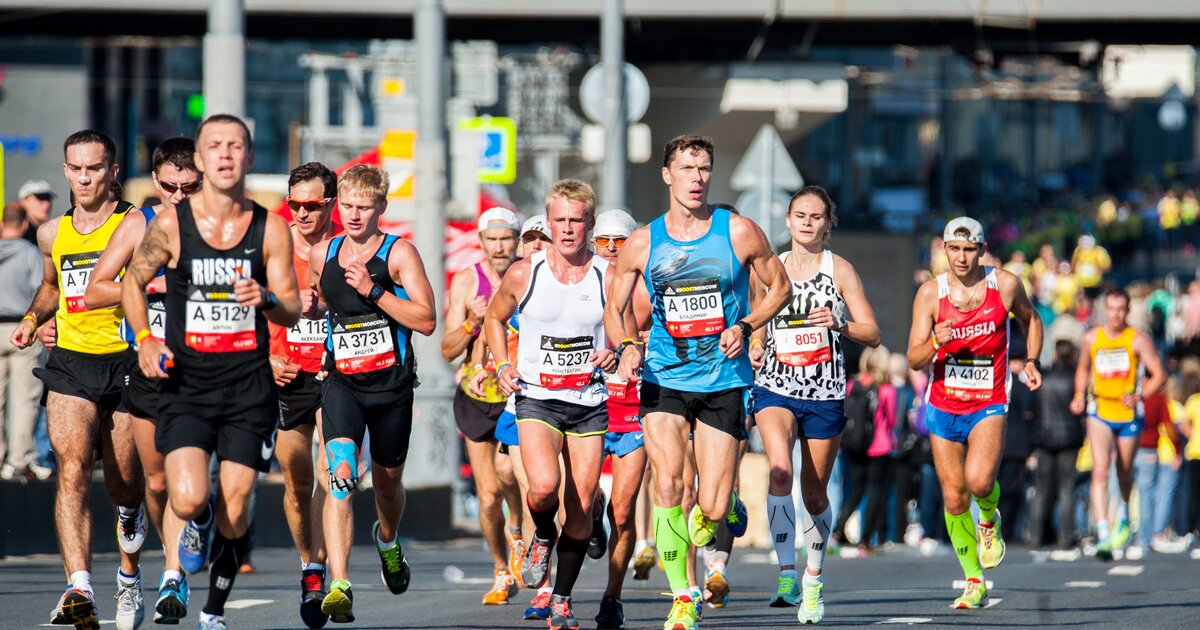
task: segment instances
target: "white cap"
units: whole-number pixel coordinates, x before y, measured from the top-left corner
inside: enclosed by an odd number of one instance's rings
[[[531,217],[525,221],[520,230],[521,236],[531,231],[536,231],[544,235],[548,238],[552,238],[550,230],[546,222],[547,215],[543,214],[539,214]]]
[[[986,242],[982,226],[978,221],[968,217],[959,217],[952,220],[946,224],[943,234],[943,242],[960,241],[966,241],[972,243],[982,244]],[[965,229],[969,234],[965,239],[956,233]]]
[[[593,236],[622,237],[628,237],[637,227],[637,222],[624,210],[614,209],[603,212],[597,216],[593,232]]]
[[[488,229],[510,229],[515,231],[519,229],[520,224],[516,214],[507,208],[499,207],[491,207],[479,216],[477,228],[480,233]]]
[[[28,180],[20,187],[17,199],[22,199],[29,195],[42,194],[46,194],[51,196],[55,196],[51,186],[46,180]]]

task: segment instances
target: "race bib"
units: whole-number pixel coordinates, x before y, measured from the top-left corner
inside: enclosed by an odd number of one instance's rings
[[[587,336],[568,338],[558,338],[543,335],[541,339],[539,365],[539,377],[540,385],[548,389],[580,389],[588,385],[592,379],[593,367],[588,360],[593,351],[593,337]]]
[[[332,334],[336,370],[344,374],[359,374],[389,368],[396,364],[396,358],[392,335],[388,320],[380,315],[369,314],[360,316],[340,318],[335,322]]]
[[[1096,373],[1100,378],[1113,379],[1122,379],[1128,377],[1131,370],[1131,358],[1126,348],[1097,349],[1095,356],[1095,367]]]
[[[234,352],[255,350],[257,346],[255,320],[257,310],[253,307],[240,306],[236,300],[232,284],[198,286],[189,283],[185,322],[185,341],[187,346],[199,352]]]
[[[326,319],[310,319],[300,318],[297,324],[287,329],[287,347],[292,356],[300,358],[312,358],[319,357],[323,351],[328,334],[328,324]]]
[[[715,278],[667,282],[663,292],[666,329],[672,337],[681,338],[704,336],[719,333],[725,329],[725,319],[721,289],[719,280]]]
[[[101,252],[85,252],[87,253],[65,254],[61,257],[60,275],[63,295],[68,313],[76,313],[88,311],[84,301],[84,295],[86,291],[92,270],[100,258]]]
[[[165,327],[166,311],[165,298],[162,294],[148,295],[147,300],[149,323],[149,329],[151,333],[151,337],[160,343],[165,343]]]
[[[608,395],[611,399],[624,400],[628,393],[629,383],[620,379],[616,374],[611,374],[606,376],[606,386]]]
[[[975,402],[990,399],[994,390],[994,377],[993,358],[989,356],[959,357],[948,356],[945,368],[945,390],[947,397],[966,402]]]
[[[773,339],[777,358],[783,364],[795,367],[806,367],[830,361],[832,356],[829,341],[829,336],[825,329],[806,325],[806,315],[781,315],[774,318]]]

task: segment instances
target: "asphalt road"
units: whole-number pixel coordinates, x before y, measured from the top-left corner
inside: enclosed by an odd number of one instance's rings
[[[948,607],[960,590],[951,586],[961,575],[953,555],[922,557],[902,547],[867,558],[831,558],[826,566],[826,625],[916,624],[967,627],[1030,627],[1059,626],[1178,629],[1200,627],[1200,562],[1186,555],[1147,554],[1141,561],[1104,563],[1086,557],[1075,562],[1044,561],[1024,549],[1012,545],[1003,564],[985,576],[993,582],[992,605],[986,610],[956,611]],[[446,544],[412,543],[405,546],[413,569],[413,584],[407,594],[393,597],[380,583],[378,558],[372,547],[355,547],[352,559],[356,622],[347,628],[536,628],[544,623],[520,619],[532,591],[523,591],[509,606],[484,608],[479,599],[490,584],[490,565],[479,540],[461,540]],[[226,615],[231,628],[302,628],[298,613],[298,560],[289,549],[260,549],[253,554],[257,573],[238,577]],[[733,591],[728,607],[704,612],[703,628],[777,628],[797,625],[794,609],[772,609],[765,605],[775,588],[776,570],[765,552],[735,549],[730,575]],[[58,558],[45,555],[0,559],[0,628],[33,628],[45,623],[65,584]],[[628,580],[624,600],[628,628],[659,628],[669,608],[665,575],[655,569],[648,583]],[[592,627],[606,576],[605,564],[588,560],[574,594],[575,609],[584,629]],[[96,557],[93,572],[102,621],[111,628],[114,611],[116,556],[107,554]],[[193,576],[192,610],[182,627],[193,627],[207,592],[207,574]],[[156,585],[161,571],[161,554],[155,551],[142,560],[146,577]],[[143,628],[156,627],[148,618]],[[148,592],[148,609],[154,596]]]

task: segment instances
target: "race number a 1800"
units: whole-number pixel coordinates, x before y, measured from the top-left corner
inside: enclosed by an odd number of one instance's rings
[[[725,318],[720,281],[716,278],[705,278],[666,282],[663,290],[664,308],[664,317],[667,331],[672,337],[681,338],[705,336],[722,332],[725,328]]]

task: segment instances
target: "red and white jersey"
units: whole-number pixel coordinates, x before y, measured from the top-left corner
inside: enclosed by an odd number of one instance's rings
[[[951,303],[947,273],[937,276],[939,298],[937,321],[954,320],[952,339],[937,348],[932,366],[932,380],[927,392],[927,401],[939,410],[956,415],[970,414],[991,406],[1008,404],[1010,387],[1010,370],[1008,364],[1009,323],[1008,312],[1000,293],[995,267],[985,267],[985,295],[981,304],[972,311],[961,312]]]

